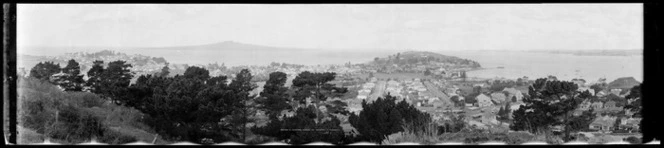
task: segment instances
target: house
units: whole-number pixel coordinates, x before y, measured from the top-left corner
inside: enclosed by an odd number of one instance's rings
[[[510,110],[513,111],[518,110],[521,106],[522,105],[526,105],[523,103],[518,103],[514,104],[511,104],[510,106]]]
[[[594,101],[591,105],[591,108],[595,110],[598,110],[603,108],[603,103],[599,101],[595,102]]]
[[[507,92],[508,94],[507,99],[513,99],[511,98],[516,97],[517,102],[522,101],[523,97],[523,93],[521,91],[514,88],[506,88],[502,90],[504,91],[502,92]]]
[[[598,117],[589,125],[589,129],[592,130],[604,132],[614,131],[614,125],[617,118],[618,117],[608,116],[600,116],[602,117]]]
[[[642,119],[643,118],[629,118],[625,119],[622,119],[620,124],[619,127],[620,129],[627,130],[631,133],[633,131],[638,131],[640,130],[640,126],[639,126]]]
[[[622,89],[611,89],[610,92],[611,94],[615,94],[616,96],[620,96],[620,92],[622,92]]]
[[[479,86],[480,87],[485,87],[485,83],[476,83],[478,84],[474,84],[473,87]]]
[[[592,103],[590,101],[586,100],[584,101],[580,104],[578,109],[584,111],[589,110],[591,107]]]
[[[374,88],[376,84],[374,83],[365,83],[363,86],[364,89],[370,89]]]
[[[577,90],[581,92],[587,91],[592,95],[590,96],[595,96],[595,90],[588,87],[581,87]]]
[[[602,97],[606,96],[607,94],[608,96],[608,92],[604,91],[606,90],[602,90],[598,92],[596,92],[595,96]]]
[[[479,107],[486,107],[491,106],[493,105],[493,101],[492,103],[491,98],[484,94],[481,94],[477,96],[476,99]]]
[[[496,93],[492,93],[491,95],[491,99],[497,103],[501,103],[506,101],[506,96],[502,93],[494,92]]]

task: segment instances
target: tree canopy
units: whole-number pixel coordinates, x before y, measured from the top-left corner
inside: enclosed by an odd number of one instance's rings
[[[72,60],[69,60],[67,65],[62,70],[65,75],[61,78],[63,79],[59,85],[64,88],[65,91],[82,91],[85,82],[83,79],[83,75],[80,74],[80,67],[78,61],[77,63],[74,59],[70,59]]]
[[[367,103],[366,100],[362,102],[362,111],[358,114],[360,115],[352,114],[349,118],[351,125],[359,132],[361,139],[373,142],[382,142],[388,135],[399,132],[404,130],[403,126],[406,124],[412,125],[410,131],[421,132],[427,124],[431,122],[431,119],[428,113],[421,112],[413,106],[409,104],[404,100],[396,103],[396,98],[387,94],[384,98],[379,98],[372,103]]]
[[[30,70],[30,76],[41,80],[45,80],[48,81],[52,75],[57,73],[61,72],[60,65],[53,62],[48,61],[46,62],[40,62],[36,65]]]
[[[550,126],[566,125],[570,120],[573,111],[578,104],[589,97],[577,91],[578,86],[572,82],[562,81],[551,79],[539,78],[529,88],[529,97],[524,98],[525,105],[523,105],[513,113],[514,122],[510,125],[510,129],[518,131],[521,130],[527,130],[533,133],[539,133],[549,131]],[[568,126],[563,126],[567,129],[568,129]]]
[[[232,115],[239,113],[241,116],[245,105],[243,101],[248,98],[248,90],[252,89],[252,84],[247,81],[251,75],[248,70],[243,72],[227,86],[227,76],[220,76],[210,77],[205,69],[197,67],[190,67],[186,70],[185,75],[172,77],[163,77],[148,75],[141,75],[134,84],[129,87],[127,98],[123,101],[128,106],[133,107],[150,116],[145,121],[154,128],[158,132],[173,140],[186,140],[194,142],[202,142],[206,140],[216,142],[224,142],[230,140],[238,140],[241,136],[237,128],[243,124],[232,123]]]

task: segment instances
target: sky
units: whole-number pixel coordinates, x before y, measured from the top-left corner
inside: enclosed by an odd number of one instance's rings
[[[18,4],[17,15],[17,42],[19,49],[24,46],[75,47],[160,47],[208,44],[229,41],[268,46],[322,49],[400,49],[433,50],[581,50],[643,49],[643,4],[282,4],[278,5],[272,4],[127,4]]]

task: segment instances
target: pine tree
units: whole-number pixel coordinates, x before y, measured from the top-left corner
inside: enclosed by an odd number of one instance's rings
[[[236,76],[234,80],[229,84],[229,86],[235,95],[241,102],[237,107],[239,110],[243,120],[241,125],[243,125],[238,129],[242,130],[243,142],[246,142],[246,132],[248,129],[247,127],[248,117],[253,110],[253,106],[250,101],[256,96],[249,93],[258,86],[250,81],[253,77],[248,69],[242,69]]]
[[[533,133],[539,133],[551,130],[547,127],[560,125],[564,126],[565,137],[569,137],[569,127],[564,125],[570,121],[573,111],[578,104],[588,98],[583,98],[585,95],[577,91],[577,85],[571,82],[561,81],[556,80],[554,76],[548,79],[544,78],[537,79],[534,84],[529,87],[529,97],[524,98],[525,105],[523,105],[513,113],[514,121],[510,128],[511,129],[516,131],[521,130],[527,130]]]
[[[381,143],[386,136],[397,132],[404,131],[403,126],[406,124],[412,125],[409,130],[416,132],[423,132],[426,125],[432,121],[429,114],[421,112],[413,106],[403,100],[398,103],[395,102],[396,98],[388,95],[383,98],[380,97],[372,103],[368,104],[365,100],[362,103],[363,110],[358,115],[352,114],[349,118],[351,125],[360,133],[361,137],[360,139],[373,142]]]
[[[92,68],[87,72],[88,78],[88,79],[85,85],[89,87],[90,92],[97,93],[101,93],[100,90],[102,80],[102,76],[101,76],[104,72],[103,61],[97,60],[96,59],[93,63]]]
[[[61,81],[64,83],[59,84],[60,86],[64,88],[65,91],[82,91],[85,82],[83,79],[83,75],[80,74],[80,68],[79,63],[74,60],[75,59],[72,59],[68,61],[68,65],[62,69],[63,73],[67,74],[62,78],[65,80]]]
[[[53,75],[62,71],[61,70],[60,65],[49,61],[45,62],[40,62],[34,67],[30,70],[30,76],[38,79],[48,81],[52,75]]]
[[[274,72],[270,74],[268,80],[263,87],[263,91],[260,93],[260,97],[256,101],[260,109],[265,110],[268,116],[277,116],[283,110],[287,109],[289,106],[289,97],[287,93],[288,88],[284,86],[287,80],[287,75],[282,72]]]

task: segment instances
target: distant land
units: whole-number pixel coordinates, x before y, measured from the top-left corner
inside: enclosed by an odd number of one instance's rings
[[[643,55],[643,50],[628,50],[624,49],[626,50],[543,50],[533,51],[536,52],[542,52],[558,54],[571,54],[579,56],[639,56]]]

